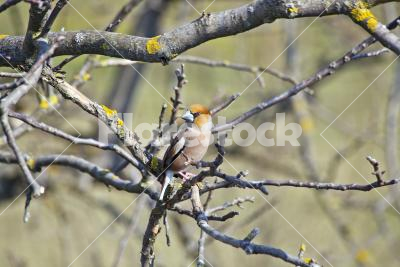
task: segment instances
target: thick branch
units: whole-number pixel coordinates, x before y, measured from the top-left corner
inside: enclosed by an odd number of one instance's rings
[[[354,3],[348,14],[354,22],[362,27],[378,40],[380,43],[394,52],[398,55],[400,55],[400,38],[396,35],[388,30],[385,25],[379,22],[378,20],[370,10],[370,6],[368,3],[361,1]]]
[[[311,17],[340,14],[347,14],[350,8],[348,4],[356,1],[337,0],[334,4],[327,6],[324,1],[309,1],[302,3],[298,2],[295,4],[288,0],[281,1],[273,0],[258,0],[234,9],[209,14],[205,14],[201,17],[187,24],[178,27],[157,37],[146,38],[115,33],[93,31],[63,32],[49,34],[50,41],[59,36],[64,36],[65,40],[56,51],[54,56],[67,55],[96,54],[147,62],[167,62],[185,51],[210,40],[233,35],[250,30],[265,23],[272,23],[275,19],[284,18],[289,19],[303,17]],[[26,57],[22,50],[23,37],[9,36],[0,40],[0,53],[9,58],[13,64],[20,64],[24,62]],[[370,0],[368,6],[373,6],[387,2],[386,0]],[[6,64],[2,59],[0,65]]]
[[[143,238],[141,254],[141,259],[140,259],[142,267],[153,266],[155,258],[154,246],[157,236],[161,230],[161,219],[165,212],[165,208],[158,202],[155,208],[151,212],[147,227]]]
[[[81,107],[86,112],[96,117],[107,125],[126,146],[138,161],[140,165],[139,168],[142,172],[145,169],[143,165],[149,162],[149,160],[141,147],[137,136],[130,129],[125,126],[123,121],[119,118],[116,110],[113,110],[103,105],[101,105],[89,99],[78,90],[66,82],[55,77],[53,73],[48,69],[46,69],[46,81],[59,91],[65,98],[70,100]]]
[[[120,23],[124,20],[137,4],[138,4],[143,0],[130,0],[129,2],[122,7],[113,19],[107,26],[105,29],[106,32],[114,32]],[[62,68],[67,64],[78,57],[80,56],[78,55],[74,55],[64,60],[58,65],[53,69],[58,70]],[[85,63],[82,68],[83,69],[90,69],[93,63],[93,54],[86,59]]]

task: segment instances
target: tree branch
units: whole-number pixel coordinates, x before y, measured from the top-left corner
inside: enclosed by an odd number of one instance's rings
[[[331,75],[339,68],[345,64],[357,58],[357,54],[364,50],[369,46],[376,42],[376,38],[371,36],[353,48],[340,58],[336,60],[329,63],[328,65],[321,69],[312,76],[298,83],[290,89],[278,95],[259,103],[253,108],[244,113],[228,122],[222,125],[218,125],[213,128],[213,133],[229,130],[236,126],[238,124],[268,108],[279,103],[280,103],[297,94],[306,88],[311,86],[318,82],[324,78]],[[391,30],[398,26],[398,22],[400,18],[397,18],[386,26]]]
[[[348,14],[352,20],[363,28],[373,36],[383,45],[394,52],[398,55],[400,55],[400,38],[398,37],[387,29],[386,26],[379,22],[378,20],[370,10],[371,5],[367,2],[362,1],[358,1],[350,5],[351,6]]]
[[[68,0],[59,0],[51,12],[49,17],[45,23],[45,24],[42,29],[40,35],[40,37],[42,37],[46,36],[49,32],[58,15],[63,8],[68,2]]]
[[[129,14],[142,0],[131,0],[121,8],[110,23],[108,25],[105,29],[106,32],[114,32],[118,26]],[[58,70],[59,70],[65,66],[67,64],[73,60],[80,56],[81,55],[75,55],[73,56],[68,58],[64,60],[58,65],[53,69]],[[81,69],[86,69],[90,68],[93,63],[93,56],[89,56],[86,60],[83,68]]]
[[[165,211],[165,209],[160,202],[157,202],[156,207],[152,209],[146,230],[144,235],[142,244],[141,257],[140,259],[142,267],[153,266],[155,258],[154,248],[155,242],[157,236],[161,230],[161,220]]]
[[[10,125],[9,123],[8,114],[10,106],[18,102],[22,96],[23,96],[36,84],[40,77],[44,62],[54,51],[56,44],[54,44],[49,50],[46,40],[40,39],[35,42],[38,47],[38,59],[27,74],[23,78],[25,83],[19,86],[11,92],[11,93],[1,100],[0,105],[1,124],[8,144],[14,153],[23,172],[27,180],[28,185],[32,187],[32,193],[34,197],[38,197],[44,193],[44,187],[40,186],[29,170],[21,152],[18,147]]]
[[[31,126],[35,128],[50,134],[64,139],[79,145],[87,145],[99,148],[100,149],[113,151],[125,159],[134,166],[138,166],[138,162],[132,156],[119,146],[115,144],[106,144],[93,139],[83,138],[76,137],[66,133],[58,129],[48,125],[42,122],[38,122],[33,118],[23,114],[14,112],[10,110],[8,113],[9,117],[15,118],[22,121]]]
[[[347,14],[351,8],[348,3],[355,3],[360,0],[347,1],[343,0],[337,0],[327,7],[324,1],[309,1],[302,3],[298,2],[295,4],[289,0],[285,0],[278,3],[274,0],[255,0],[253,2],[234,9],[203,15],[199,18],[189,23],[176,28],[159,36],[147,38],[114,33],[93,31],[61,32],[49,34],[50,41],[59,36],[64,36],[65,40],[56,51],[54,56],[69,55],[96,54],[146,62],[168,62],[178,55],[190,49],[210,40],[233,35],[250,30],[265,23],[270,23],[279,18],[290,19],[304,17],[311,17],[342,14]],[[0,40],[0,53],[9,58],[12,64],[21,64],[25,61],[26,55],[22,49],[23,37],[9,36]],[[369,7],[389,2],[387,0],[369,0]],[[4,61],[0,60],[0,65],[4,65]]]
[[[380,182],[378,181],[368,184],[343,184],[311,182],[305,181],[300,181],[295,179],[285,180],[272,179],[268,179],[257,181],[246,181],[251,186],[263,186],[286,187],[293,187],[308,188],[320,190],[326,190],[349,191],[362,191],[366,192],[376,188],[393,185],[400,183],[400,178],[396,178]],[[228,188],[237,186],[236,182],[226,181],[215,183],[210,185],[206,185],[201,191],[202,194],[216,189],[223,188]],[[235,177],[231,177],[232,179]]]
[[[34,158],[26,158],[22,157],[23,161],[29,163],[29,167],[31,170],[38,171],[44,166],[55,165],[70,167],[90,175],[98,181],[103,183],[108,186],[112,186],[118,190],[126,191],[126,192],[139,194],[144,192],[154,200],[158,200],[158,194],[149,188],[148,189],[149,184],[135,183],[129,180],[124,180],[119,177],[110,171],[102,168],[84,159],[70,155],[47,155],[45,156],[41,156]],[[17,158],[12,154],[0,151],[0,162],[11,164],[17,164],[18,162]]]
[[[23,51],[19,51],[26,56],[25,61],[31,57],[34,53],[35,50],[36,40],[43,37],[40,34],[43,28],[48,16],[48,12],[51,6],[50,0],[41,0],[32,2],[29,12],[29,21],[27,31],[23,41],[23,46],[22,44]],[[0,48],[0,53],[2,53],[1,50]]]
[[[75,88],[63,80],[57,78],[50,69],[46,69],[46,81],[61,93],[65,98],[70,100],[81,107],[85,111],[102,121],[109,127],[131,152],[138,161],[139,165],[138,167],[141,171],[145,171],[145,166],[149,161],[149,159],[142,148],[141,148],[139,140],[135,133],[125,126],[123,122],[118,116],[116,111],[92,101]]]
[[[24,159],[22,154],[17,145],[14,136],[13,138],[11,127],[9,123],[8,118],[6,111],[0,108],[0,122],[2,126],[4,132],[7,138],[7,142],[12,150],[21,169],[23,173],[26,178],[28,186],[32,188],[32,193],[34,197],[40,197],[44,192],[44,187],[38,184],[38,183],[30,171]]]
[[[17,4],[23,0],[7,0],[2,4],[0,6],[0,13],[12,6]]]
[[[174,89],[175,97],[171,98],[172,102],[172,110],[169,123],[171,125],[175,122],[177,118],[177,114],[179,107],[180,104],[182,104],[181,96],[181,92],[183,88],[183,87],[187,82],[185,79],[184,66],[182,63],[181,66],[175,70],[175,74],[177,78],[177,85],[172,89]]]
[[[192,186],[192,200],[193,212],[195,216],[197,223],[202,230],[210,236],[217,240],[221,242],[232,246],[236,248],[240,248],[248,254],[265,254],[282,259],[284,261],[292,264],[297,266],[308,267],[312,266],[308,264],[302,260],[297,257],[290,255],[283,251],[283,250],[268,246],[255,244],[251,242],[256,236],[259,232],[258,229],[253,229],[246,238],[242,240],[234,238],[224,234],[213,228],[209,225],[201,203],[200,198],[199,192],[196,186]]]

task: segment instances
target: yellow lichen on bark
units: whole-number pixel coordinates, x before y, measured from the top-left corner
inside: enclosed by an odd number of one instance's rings
[[[367,250],[363,249],[362,249],[358,251],[356,255],[356,259],[359,263],[366,264],[368,262],[369,256],[369,252]]]
[[[48,109],[49,107],[49,103],[47,99],[43,98],[40,100],[39,107],[42,109]]]
[[[289,18],[293,18],[297,16],[295,15],[298,15],[299,9],[300,8],[296,7],[294,3],[288,3],[287,5],[286,3],[287,11],[287,12],[289,16]]]
[[[373,18],[368,19],[367,23],[367,27],[373,31],[378,27],[378,21],[375,17],[371,17]]]
[[[158,168],[159,164],[158,158],[156,157],[152,157],[150,165],[152,170],[156,170]]]
[[[312,118],[310,116],[306,116],[300,120],[300,126],[301,126],[303,131],[306,133],[307,133],[311,132],[314,128],[314,124]]]
[[[89,81],[91,77],[92,76],[88,73],[84,73],[82,77],[83,81]]]
[[[158,36],[151,38],[147,41],[146,45],[146,49],[149,54],[156,54],[161,48],[161,46],[158,40],[160,37],[161,36]]]
[[[52,95],[49,97],[49,101],[51,105],[57,105],[59,102],[58,97],[56,95]]]
[[[351,9],[350,13],[352,18],[357,22],[362,22],[366,23],[367,28],[371,31],[375,31],[378,25],[378,21],[371,11],[369,9],[369,5],[366,3],[361,1],[356,3],[353,9]]]
[[[30,158],[26,160],[27,165],[31,171],[32,170],[34,169],[36,163],[35,163],[34,159]]]
[[[103,105],[101,105],[101,106],[105,113],[108,118],[115,116],[117,113],[117,111],[109,108],[107,106]]]
[[[291,7],[289,8],[288,9],[289,13],[296,14],[298,13],[298,8],[296,7]]]

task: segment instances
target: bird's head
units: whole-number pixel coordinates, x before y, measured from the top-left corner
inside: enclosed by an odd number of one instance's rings
[[[200,104],[192,104],[182,117],[182,119],[189,123],[194,123],[197,127],[201,128],[202,127],[206,124],[211,122],[211,116],[209,111],[208,108]]]

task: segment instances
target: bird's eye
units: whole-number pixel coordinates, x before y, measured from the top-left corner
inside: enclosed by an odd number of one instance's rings
[[[200,112],[194,112],[196,113],[192,113],[192,114],[194,117],[198,117],[200,114]]]

